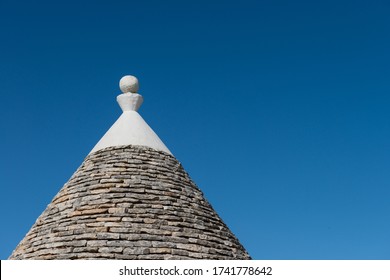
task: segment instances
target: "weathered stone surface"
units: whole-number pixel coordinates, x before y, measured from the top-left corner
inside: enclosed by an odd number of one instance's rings
[[[158,259],[251,259],[247,252],[219,217],[177,160],[171,154],[140,146],[123,146],[103,149],[89,155],[76,172],[58,193],[11,255],[10,259]]]

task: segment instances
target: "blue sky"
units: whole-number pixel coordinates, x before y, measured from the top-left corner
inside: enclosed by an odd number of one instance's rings
[[[390,175],[389,171],[390,141],[390,5],[385,1],[200,1],[20,1],[1,0],[0,5],[0,121],[2,154],[0,160],[1,259],[7,258],[54,196],[82,162],[84,158],[122,112],[114,99],[119,94],[118,81],[125,73],[137,76],[140,82],[140,91],[145,100],[139,112],[178,159],[223,219],[255,259],[389,259],[390,253]]]

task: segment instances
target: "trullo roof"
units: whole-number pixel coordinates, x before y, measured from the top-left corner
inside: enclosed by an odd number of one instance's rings
[[[97,144],[74,174],[54,198],[13,252],[9,259],[189,259],[251,259],[248,253],[214,210],[174,156],[138,113],[137,111],[142,102],[142,96],[138,94],[138,80],[132,76],[126,76],[121,79],[120,85],[122,92],[117,99],[123,111],[120,117]]]

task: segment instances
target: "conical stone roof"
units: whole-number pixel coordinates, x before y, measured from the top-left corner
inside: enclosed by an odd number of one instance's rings
[[[112,131],[115,123],[86,158],[82,164],[54,198],[13,252],[9,259],[154,259],[251,259],[248,253],[206,200],[203,194],[190,178],[180,163],[170,152],[142,118],[127,124],[141,130],[129,132],[134,139],[129,142],[129,134],[122,131]],[[138,89],[138,81],[135,87],[134,77],[127,76],[130,81],[121,86],[122,91]],[[133,105],[131,114],[137,114],[140,96],[132,96],[139,100],[133,103],[134,98],[130,98]],[[153,138],[141,145],[138,141],[146,135]],[[128,97],[135,93],[124,92]],[[122,115],[117,122],[121,126]],[[117,139],[123,137],[128,139]]]

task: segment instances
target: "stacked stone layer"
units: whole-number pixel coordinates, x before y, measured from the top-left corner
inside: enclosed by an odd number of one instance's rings
[[[9,258],[12,259],[155,259],[250,259],[249,255],[237,239],[219,217],[177,160],[171,154],[140,146],[124,146],[107,148],[89,155],[80,167],[54,198]]]

